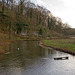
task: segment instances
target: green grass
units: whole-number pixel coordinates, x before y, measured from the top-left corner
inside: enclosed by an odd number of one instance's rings
[[[60,40],[57,39],[55,40],[44,40],[44,44],[48,46],[50,46],[56,48],[63,49],[71,51],[75,51],[75,39],[58,39]]]

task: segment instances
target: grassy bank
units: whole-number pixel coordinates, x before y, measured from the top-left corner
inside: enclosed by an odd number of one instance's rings
[[[54,48],[54,49],[62,51],[75,55],[75,39],[56,39],[54,40],[44,40],[43,44],[46,46]]]

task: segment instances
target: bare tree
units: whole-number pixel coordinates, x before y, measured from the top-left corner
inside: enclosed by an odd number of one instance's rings
[[[5,0],[2,0],[2,13],[4,13],[4,6]]]

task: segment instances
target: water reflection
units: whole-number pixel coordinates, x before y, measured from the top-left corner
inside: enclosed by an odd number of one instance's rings
[[[38,42],[36,41],[18,41],[14,43],[10,45],[9,46],[9,53],[8,53],[4,55],[0,56],[0,75],[74,75],[75,73],[75,64],[74,66],[75,61],[75,57],[74,57],[71,55],[61,52],[51,49],[47,48],[43,48],[39,46],[38,47]],[[54,59],[54,57],[58,57],[59,56],[69,56],[69,60],[61,61],[62,60],[56,61]],[[18,49],[19,47],[19,51]]]

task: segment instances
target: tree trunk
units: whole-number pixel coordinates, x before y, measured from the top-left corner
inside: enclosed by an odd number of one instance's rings
[[[6,0],[2,0],[2,13],[4,13],[4,1]]]
[[[10,22],[9,29],[9,39],[11,39],[11,24]]]

